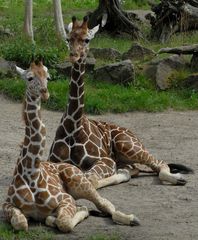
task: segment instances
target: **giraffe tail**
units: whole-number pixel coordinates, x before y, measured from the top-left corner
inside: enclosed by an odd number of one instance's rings
[[[190,168],[182,164],[169,163],[168,165],[170,169],[170,172],[173,173],[189,174],[191,174],[195,172]]]

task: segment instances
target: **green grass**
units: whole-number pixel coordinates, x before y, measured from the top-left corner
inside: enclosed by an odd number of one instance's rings
[[[55,235],[51,230],[45,229],[41,226],[37,226],[33,228],[30,228],[28,232],[20,231],[17,232],[13,230],[12,226],[10,224],[6,223],[0,223],[0,239],[3,240],[12,240],[16,239],[25,240],[35,240],[39,239],[46,240],[50,240],[55,239]]]
[[[42,225],[30,226],[28,232],[20,231],[14,231],[11,225],[7,223],[2,222],[1,224],[0,222],[0,239],[3,240],[35,240],[39,239],[44,240],[53,240],[57,239],[57,233],[60,237],[60,239],[66,239],[64,240],[70,239],[69,235],[62,233],[57,230],[54,230],[50,228],[42,227]],[[100,233],[96,233],[98,234],[93,234],[87,237],[85,240],[119,240],[120,236],[116,233],[106,234]]]
[[[85,110],[87,113],[100,114],[107,112],[114,112],[116,113],[134,111],[162,111],[170,108],[176,110],[198,109],[198,94],[194,90],[186,89],[176,89],[174,88],[168,91],[160,91],[156,90],[154,85],[147,79],[143,76],[139,75],[134,85],[131,85],[126,87],[104,82],[96,82],[90,78],[85,81]],[[61,80],[54,82],[49,82],[50,99],[45,103],[43,103],[44,107],[51,110],[58,110],[64,111],[68,95],[69,84],[69,80]],[[0,81],[0,93],[5,94],[14,100],[23,100],[25,85],[21,79],[4,79]]]

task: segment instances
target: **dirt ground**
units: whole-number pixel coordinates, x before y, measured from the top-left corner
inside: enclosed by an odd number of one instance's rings
[[[179,112],[171,111],[160,113],[147,113],[137,112],[121,114],[108,114],[100,116],[90,116],[93,118],[113,122],[119,125],[127,127],[137,134],[147,148],[158,158],[171,162],[186,164],[195,170],[195,174],[186,176],[189,182],[184,186],[178,186],[162,185],[156,176],[143,176],[133,179],[126,183],[99,190],[100,193],[114,203],[118,209],[126,213],[134,213],[141,221],[141,226],[136,227],[122,226],[113,224],[111,219],[91,216],[75,228],[73,233],[65,235],[57,232],[56,239],[85,239],[89,236],[98,233],[119,235],[120,239],[151,240],[183,240],[198,239],[198,162],[197,158],[198,154],[198,111]],[[1,205],[6,196],[8,186],[11,179],[15,163],[19,154],[19,147],[18,145],[23,138],[24,130],[24,126],[21,120],[21,104],[11,102],[0,95],[0,203]],[[47,128],[48,135],[47,140],[46,158],[55,133],[56,128],[60,120],[62,113],[54,112],[43,110],[42,115]],[[93,205],[85,201],[79,201],[92,208]],[[0,220],[3,221],[2,212],[0,212]]]

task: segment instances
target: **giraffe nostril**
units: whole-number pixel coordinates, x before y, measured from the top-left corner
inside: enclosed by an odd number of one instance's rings
[[[70,53],[70,57],[78,57],[78,53]]]
[[[47,89],[45,88],[43,88],[39,91],[43,94],[47,93]]]

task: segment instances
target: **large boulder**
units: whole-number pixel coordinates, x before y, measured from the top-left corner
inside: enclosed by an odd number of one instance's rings
[[[153,58],[156,54],[154,51],[148,48],[146,48],[142,46],[138,43],[134,43],[130,49],[126,52],[123,53],[122,58],[123,60],[128,59],[133,60],[131,61],[141,60],[145,60]]]
[[[187,77],[183,82],[183,86],[188,88],[192,88],[196,90],[197,92],[198,90],[198,73],[194,74],[192,74]]]
[[[4,60],[6,59],[0,58],[0,76],[5,76],[10,77],[16,74],[15,67],[16,63],[14,62]]]
[[[121,53],[117,50],[113,48],[91,48],[90,50],[90,54],[94,54],[92,55],[96,58],[103,59],[114,60],[112,61],[119,59],[121,59]]]
[[[186,63],[183,57],[178,55],[173,55],[169,57],[164,59],[160,59],[153,61],[152,60],[149,64],[145,65],[144,70],[145,75],[146,75],[151,79],[155,81],[157,85],[161,90],[165,90],[171,87],[171,77],[175,71],[182,69],[185,67]]]
[[[103,81],[107,81],[113,83],[117,83],[121,84],[126,85],[134,81],[135,77],[134,67],[130,60],[126,60],[117,63],[105,65],[105,66],[98,68],[94,71],[94,79],[96,80]]]

